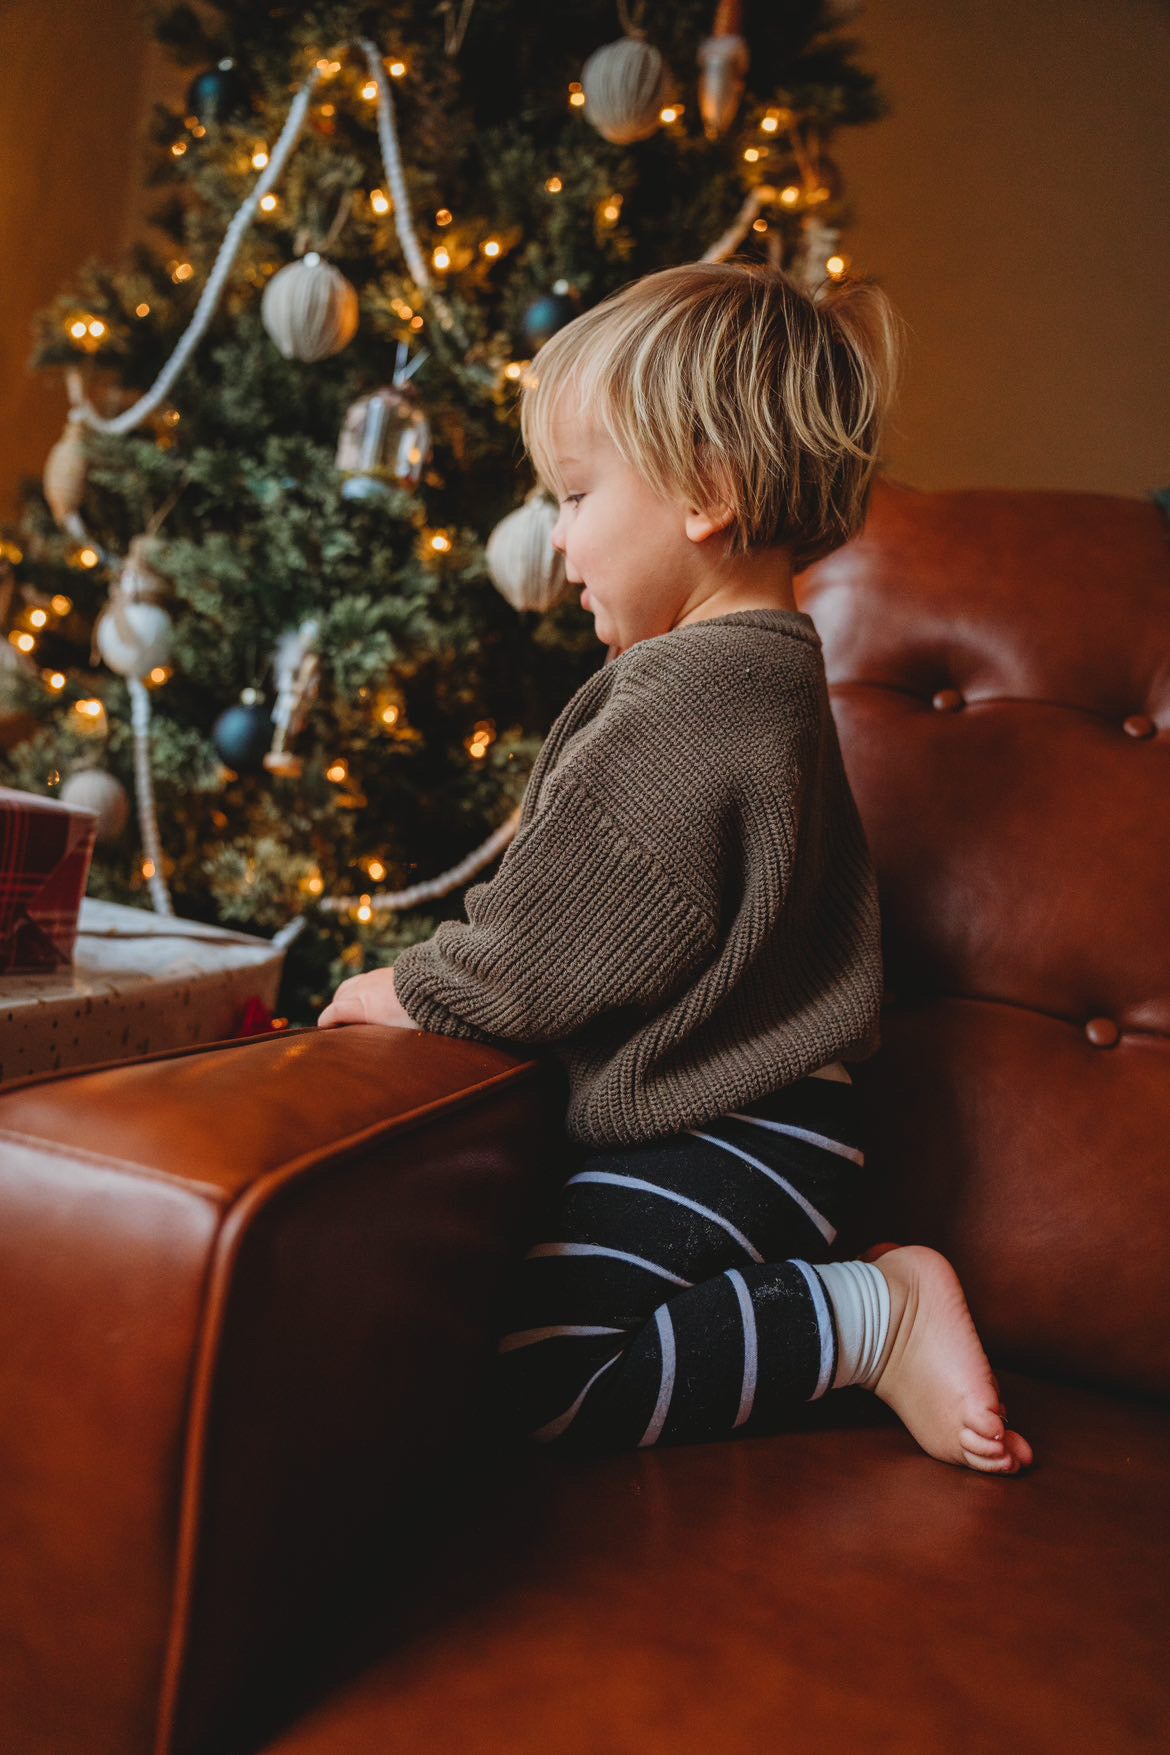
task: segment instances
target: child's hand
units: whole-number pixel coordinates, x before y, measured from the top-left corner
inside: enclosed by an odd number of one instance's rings
[[[379,968],[344,980],[317,1020],[318,1028],[327,1028],[350,1023],[370,1023],[390,1025],[410,1029],[421,1029],[403,1008],[397,999],[393,969]]]

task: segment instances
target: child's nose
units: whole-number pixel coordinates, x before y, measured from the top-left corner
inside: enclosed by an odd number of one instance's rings
[[[565,546],[562,532],[563,516],[563,510],[558,517],[551,534],[552,547],[560,553],[564,553]]]

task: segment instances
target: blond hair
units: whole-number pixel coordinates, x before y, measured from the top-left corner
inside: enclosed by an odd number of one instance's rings
[[[557,468],[551,429],[558,410],[571,404],[605,430],[620,455],[664,498],[682,497],[708,512],[724,505],[733,512],[726,557],[769,545],[791,545],[797,570],[839,547],[860,531],[901,361],[901,320],[876,282],[860,278],[825,284],[814,298],[774,267],[747,259],[724,262],[690,262],[630,282],[558,331],[541,347],[524,380],[520,432],[541,484],[559,500],[566,485]]]

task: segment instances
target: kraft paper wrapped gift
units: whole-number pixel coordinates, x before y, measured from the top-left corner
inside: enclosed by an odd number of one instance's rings
[[[249,1033],[274,1010],[284,957],[284,947],[246,934],[89,898],[82,900],[73,965],[54,974],[0,975],[0,1082],[36,1072],[124,1059],[156,1050],[195,1045]]]
[[[95,842],[98,814],[47,797],[0,787],[0,975],[67,969],[73,954],[80,904],[86,888]]]

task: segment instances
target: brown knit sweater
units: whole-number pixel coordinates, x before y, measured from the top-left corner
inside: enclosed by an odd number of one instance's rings
[[[430,940],[402,950],[395,965],[397,998],[424,1030],[507,1045],[548,1046],[568,1073],[567,1132],[588,1147],[635,1144],[702,1124],[834,1061],[866,1059],[878,1047],[882,968],[877,890],[869,849],[844,769],[815,625],[803,611],[736,611],[639,642],[587,679],[557,718],[533,765],[518,830],[493,879],[465,892],[467,922],[442,922]]]

